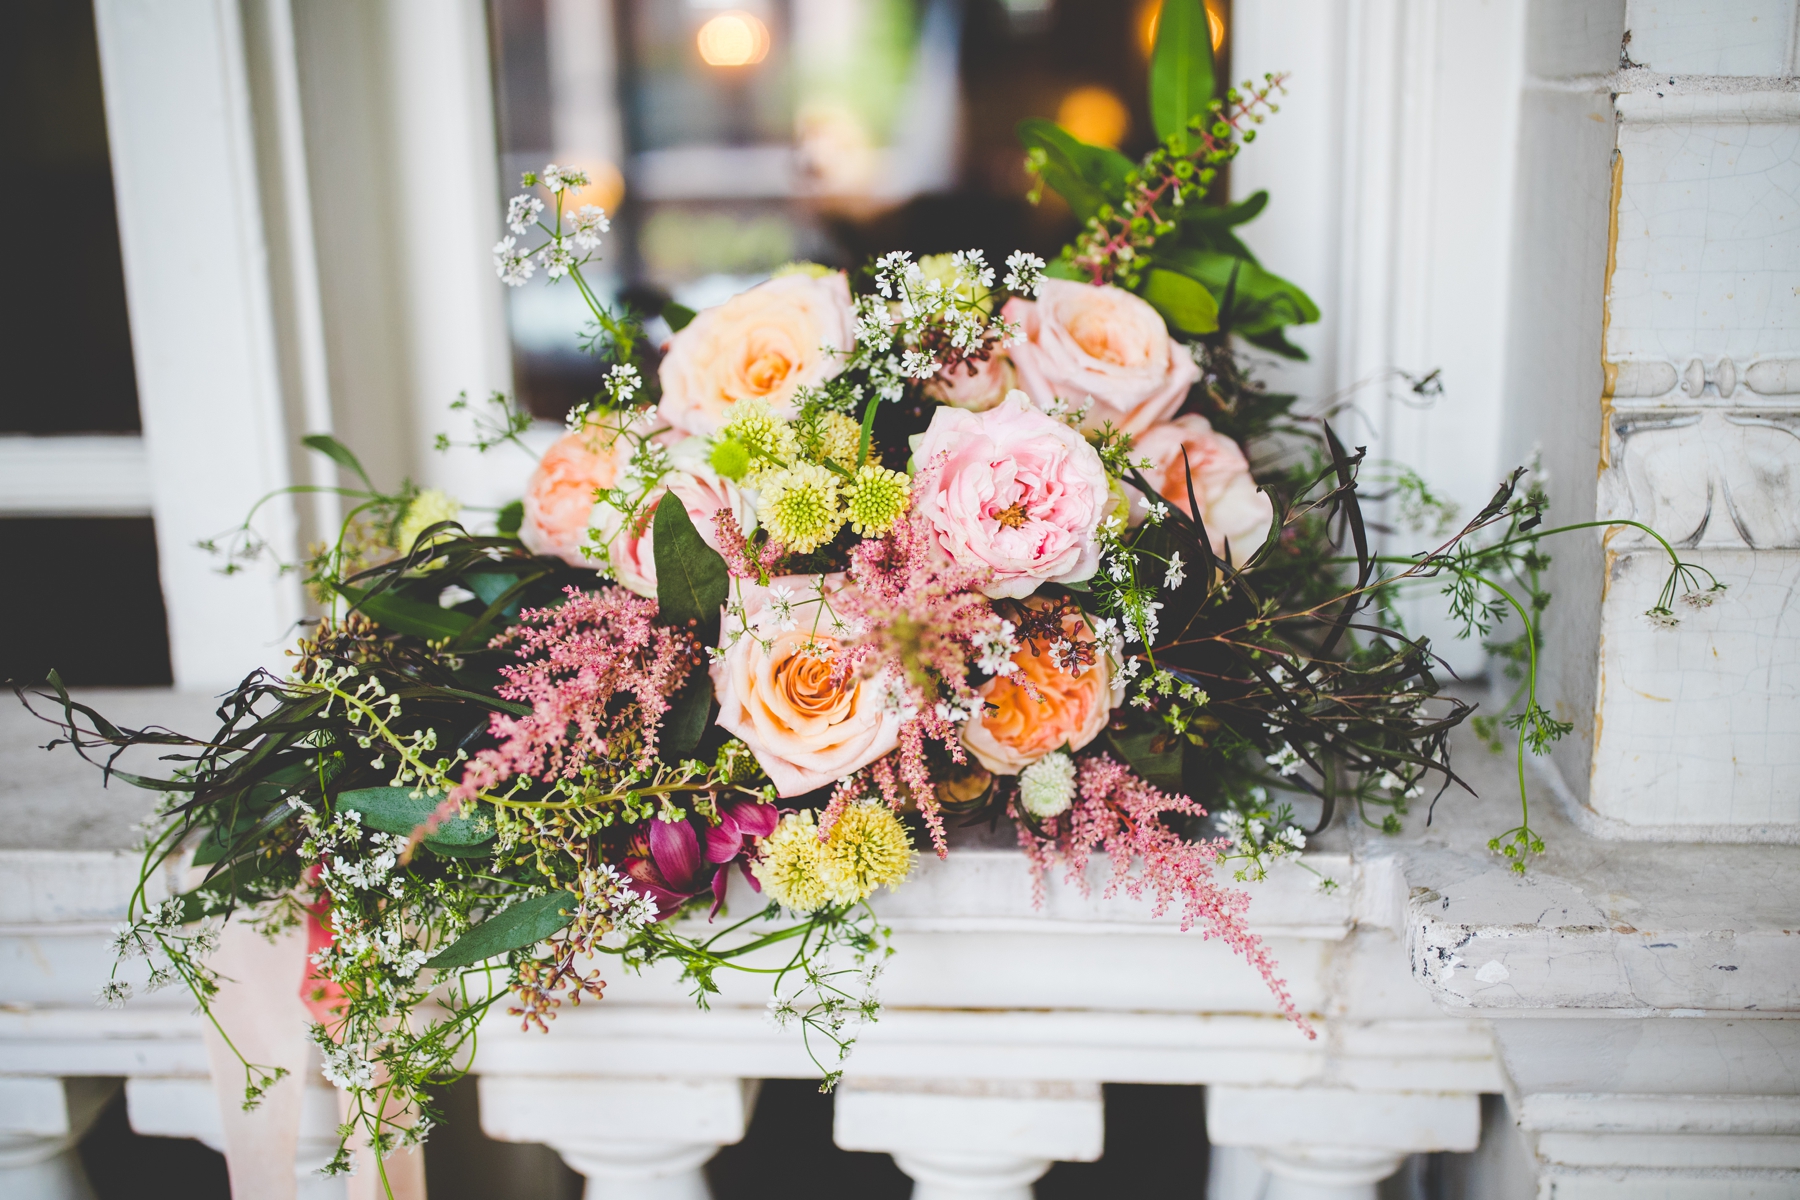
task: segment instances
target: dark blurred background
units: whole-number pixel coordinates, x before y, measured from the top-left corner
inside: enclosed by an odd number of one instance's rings
[[[1161,0],[587,0],[491,0],[503,180],[551,162],[582,164],[597,181],[590,194],[615,215],[597,284],[604,295],[656,311],[668,297],[695,309],[719,302],[795,258],[848,267],[894,248],[925,254],[978,246],[997,264],[1016,248],[1051,257],[1076,231],[1068,209],[1051,193],[1034,207],[1014,127],[1028,116],[1054,119],[1084,139],[1140,155],[1154,143],[1146,101],[1147,65]],[[509,294],[516,386],[533,413],[551,419],[598,390],[599,371],[575,347],[584,315],[573,288],[533,286]],[[1229,56],[1229,0],[1210,7],[1221,60]]]

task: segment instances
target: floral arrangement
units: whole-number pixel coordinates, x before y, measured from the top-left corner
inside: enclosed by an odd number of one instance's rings
[[[1343,813],[1390,830],[1426,787],[1456,784],[1445,739],[1471,707],[1442,694],[1430,645],[1400,630],[1391,599],[1406,585],[1443,586],[1471,635],[1488,636],[1511,613],[1520,764],[1563,732],[1534,694],[1544,496],[1514,473],[1481,511],[1420,555],[1372,551],[1358,483],[1363,455],[1250,380],[1231,340],[1293,354],[1283,330],[1318,316],[1303,292],[1263,270],[1230,231],[1264,203],[1209,204],[1215,171],[1254,136],[1280,80],[1216,93],[1199,0],[1165,3],[1150,75],[1160,145],[1136,164],[1038,121],[1021,129],[1032,169],[1085,223],[1061,258],[887,255],[853,274],[804,263],[699,314],[669,306],[660,349],[639,315],[609,310],[582,279],[608,221],[575,198],[586,179],[556,165],[527,177],[494,254],[499,278],[518,287],[537,272],[579,288],[595,315],[588,348],[609,364],[606,391],[575,411],[489,534],[469,532],[444,493],[378,490],[350,451],[326,436],[307,440],[357,477],[340,537],[304,564],[322,614],[284,677],[258,670],[225,699],[211,738],[118,728],[49,679],[64,738],[125,781],[167,794],[147,841],[145,876],[187,855],[205,881],[153,906],[142,888],[117,949],[153,960],[152,984],[185,983],[205,1007],[220,985],[205,961],[224,916],[312,930],[308,999],[327,1076],[352,1098],[345,1132],[387,1152],[430,1131],[430,1085],[466,1063],[476,1026],[496,1003],[529,1028],[604,992],[599,962],[678,963],[703,1006],[719,971],[750,965],[773,978],[772,1016],[799,1029],[830,1087],[876,999],[885,936],[870,896],[906,882],[920,854],[951,854],[956,824],[1011,822],[1041,892],[1053,872],[1084,888],[1095,856],[1111,865],[1105,884],[1228,944],[1264,976],[1280,1009],[1312,1036],[1221,868],[1255,879]],[[164,746],[177,769],[162,779],[116,770],[120,750]],[[477,444],[519,443],[531,422],[500,399]],[[1542,845],[1526,819],[1493,842],[1519,869]],[[1392,485],[1400,510],[1447,517],[1415,476]],[[1664,621],[1680,585],[1696,603],[1712,596],[1672,551]],[[221,547],[231,564],[260,548],[249,522]],[[248,1104],[280,1074],[246,1063]]]

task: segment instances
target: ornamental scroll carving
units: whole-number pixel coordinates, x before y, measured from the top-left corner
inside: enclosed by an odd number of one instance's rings
[[[1600,515],[1634,519],[1653,526],[1678,546],[1765,549],[1800,549],[1800,414],[1707,411],[1662,412],[1615,415],[1613,469],[1604,474],[1600,486]]]

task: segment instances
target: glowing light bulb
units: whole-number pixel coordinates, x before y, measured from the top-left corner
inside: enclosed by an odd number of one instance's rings
[[[770,45],[770,35],[766,26],[756,15],[740,10],[731,10],[713,16],[700,27],[697,36],[697,47],[702,60],[709,65],[719,67],[734,67],[751,65],[761,62],[767,55]]]

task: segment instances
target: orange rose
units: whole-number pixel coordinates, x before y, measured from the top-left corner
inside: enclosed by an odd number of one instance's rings
[[[1090,743],[1106,727],[1112,708],[1122,700],[1123,678],[1115,680],[1107,645],[1095,645],[1096,661],[1076,676],[1058,666],[1049,643],[1030,640],[1013,657],[1017,672],[992,679],[977,692],[985,702],[984,712],[964,725],[963,742],[985,768],[998,774],[1016,774],[1045,755],[1066,745],[1076,751]],[[1093,635],[1082,618],[1072,614],[1065,618],[1064,628],[1069,640],[1094,643]],[[1034,699],[1023,685],[1028,680],[1042,697]]]

